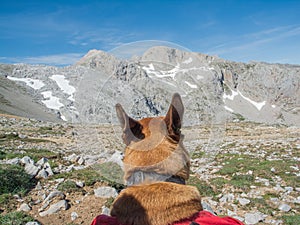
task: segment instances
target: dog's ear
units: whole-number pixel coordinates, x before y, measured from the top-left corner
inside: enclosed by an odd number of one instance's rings
[[[182,120],[184,111],[184,107],[180,96],[178,93],[175,93],[172,98],[171,104],[168,110],[167,114],[164,119],[167,126],[168,132],[169,132],[169,136],[176,141],[179,141],[181,132],[180,130],[181,128]]]
[[[116,104],[116,110],[117,116],[122,128],[123,132],[122,136],[123,140],[126,145],[129,145],[131,141],[137,141],[144,138],[144,134],[142,132],[142,125],[136,120],[135,120],[127,115],[123,108],[120,104]]]

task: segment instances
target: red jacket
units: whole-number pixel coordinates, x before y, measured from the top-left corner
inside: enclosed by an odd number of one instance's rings
[[[199,224],[200,225],[244,225],[243,223],[236,219],[229,217],[218,217],[207,211],[201,211],[197,213],[193,216],[193,217],[176,222],[171,225],[191,225],[191,224],[195,225]],[[93,221],[91,225],[125,225],[120,223],[119,223],[115,217],[108,216],[106,215],[98,215]]]

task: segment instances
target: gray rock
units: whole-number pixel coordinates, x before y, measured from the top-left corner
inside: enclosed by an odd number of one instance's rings
[[[293,191],[293,187],[285,187],[284,190],[288,192],[292,192]]]
[[[18,134],[18,136],[20,139],[24,139],[28,137],[26,136],[28,135]]]
[[[21,204],[18,210],[21,211],[28,212],[32,209],[31,208],[27,203],[22,203],[24,204]]]
[[[250,203],[250,200],[245,198],[238,198],[239,204],[244,205],[242,206],[246,205]]]
[[[62,210],[67,210],[69,206],[67,201],[65,200],[60,200],[60,201],[56,203],[51,205],[48,210],[41,212],[38,214],[42,217],[45,217],[43,216],[54,214]]]
[[[55,198],[60,199],[65,199],[65,194],[63,192],[59,191],[52,191],[46,198],[44,201],[45,202],[50,201]]]
[[[83,165],[85,161],[83,157],[81,155],[78,160],[77,159],[77,163],[80,165]]]
[[[117,151],[111,156],[112,157],[108,159],[108,162],[112,162],[118,164],[122,169],[123,167],[123,160],[122,162],[124,155],[123,157],[123,153],[119,151]]]
[[[34,160],[32,159],[28,156],[25,156],[20,160],[22,164],[27,165],[28,164],[32,164],[33,165],[34,164]]]
[[[258,212],[253,212],[255,213],[246,213],[245,216],[245,222],[247,225],[250,224],[258,224],[256,223],[260,222],[264,221],[264,215],[262,213]]]
[[[40,182],[38,182],[35,188],[37,190],[42,190],[42,186]]]
[[[35,221],[30,221],[32,222],[28,222],[24,225],[42,225],[40,223]]]
[[[226,194],[222,196],[219,200],[219,202],[225,203],[228,202],[232,202],[234,199],[234,195],[231,193],[227,194]]]
[[[94,190],[94,192],[96,197],[105,198],[116,197],[118,194],[115,188],[109,187],[100,187]]]
[[[36,176],[36,178],[43,178],[44,179],[48,178],[48,173],[44,170],[46,169],[41,169]]]
[[[31,176],[33,177],[37,175],[39,171],[39,168],[33,164],[29,163],[25,164],[25,172]]]
[[[277,208],[281,211],[287,212],[291,210],[291,206],[290,206],[287,204],[282,204]]]
[[[39,161],[38,160],[36,164],[42,166],[47,162],[48,162],[48,159],[43,157],[43,159],[42,157]]]
[[[203,201],[201,203],[204,210],[208,211],[215,215],[216,215],[216,214],[209,204],[207,202]]]
[[[83,188],[85,185],[85,183],[81,181],[76,181],[76,186],[81,187],[79,188]]]
[[[12,158],[14,159],[10,159],[6,161],[6,164],[17,165],[21,162],[21,159],[19,158]]]
[[[77,219],[78,218],[78,214],[76,212],[72,212],[71,215],[71,220],[73,221]]]
[[[54,175],[54,174],[49,163],[50,162],[45,162],[47,163],[44,163],[43,167],[46,172],[47,172],[48,176],[50,176]]]
[[[110,215],[110,209],[105,206],[104,207],[103,205],[101,214],[108,215]]]
[[[74,163],[78,161],[79,157],[77,154],[74,153],[66,157],[67,160],[73,162]]]

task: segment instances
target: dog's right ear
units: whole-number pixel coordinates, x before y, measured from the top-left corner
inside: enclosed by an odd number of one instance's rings
[[[133,119],[134,118],[129,117],[123,108],[120,104],[116,104],[116,111],[118,119],[121,125],[123,131],[122,138],[125,144],[128,145],[129,145],[131,141],[137,141],[144,138],[144,134],[142,132],[142,126],[138,121]]]

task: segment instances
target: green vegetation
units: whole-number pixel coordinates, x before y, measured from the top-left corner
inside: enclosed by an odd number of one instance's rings
[[[36,162],[42,158],[53,159],[61,160],[61,156],[59,153],[55,153],[50,151],[46,149],[42,149],[30,148],[32,149],[28,149],[8,150],[4,150],[0,151],[0,160],[7,159],[19,158],[23,158],[24,156],[28,156],[34,160]],[[57,165],[55,161],[51,160],[49,160],[49,163],[52,168],[56,167]]]
[[[285,223],[283,224],[288,225],[293,225],[300,224],[300,215],[286,215],[281,218],[283,219]]]
[[[99,164],[95,165],[92,167],[84,168],[86,169],[72,171],[68,173],[58,174],[53,176],[52,179],[63,178],[71,180],[80,180],[85,182],[85,185],[90,186],[94,185],[97,182],[104,182],[118,190],[122,190],[125,186],[123,183],[123,172],[122,170],[117,164],[113,163],[102,163],[104,164]]]
[[[60,191],[69,193],[74,192],[81,192],[82,190],[77,186],[75,182],[71,180],[66,180],[68,181],[65,181],[59,184],[57,189]]]
[[[4,207],[5,207],[5,209],[9,211],[14,209],[14,204],[12,204],[13,199],[13,195],[17,194],[23,196],[31,189],[35,186],[36,182],[36,180],[32,179],[29,175],[25,173],[23,167],[15,165],[4,165],[0,164],[0,176],[1,180],[0,185],[0,205]]]
[[[221,161],[225,162],[223,168],[217,173],[223,176],[227,176],[232,178],[234,181],[232,183],[238,185],[237,181],[241,178],[246,186],[254,183],[254,180],[250,176],[246,177],[240,176],[236,178],[235,173],[239,173],[246,174],[249,170],[253,171],[252,177],[261,177],[269,179],[275,175],[281,177],[286,182],[288,186],[296,186],[296,184],[300,182],[300,178],[295,175],[296,174],[290,173],[286,173],[286,171],[290,171],[290,166],[294,166],[297,165],[297,162],[292,160],[285,160],[284,163],[280,160],[269,161],[269,160],[255,158],[249,155],[237,155],[225,154],[221,156],[220,155],[218,160],[223,160]],[[271,171],[272,167],[275,172]]]
[[[1,179],[0,186],[0,195],[5,194],[10,194],[8,193],[15,194],[23,194],[27,192],[29,190],[34,187],[35,183],[35,181],[31,179],[30,175],[26,174],[26,173],[23,168],[23,167],[16,165],[4,165],[0,164],[0,175]]]
[[[35,221],[35,219],[28,215],[22,212],[19,212],[15,211],[5,214],[0,214],[0,224],[3,225],[22,225],[26,224],[26,223],[31,221]]]
[[[202,196],[214,196],[216,194],[211,186],[206,182],[202,180],[201,180],[195,176],[190,176],[189,181],[188,179],[187,184],[193,186],[197,187],[197,188]]]

